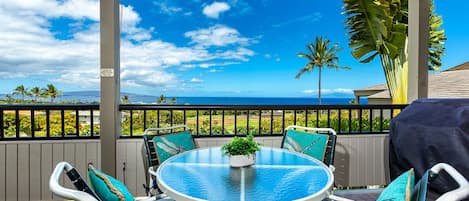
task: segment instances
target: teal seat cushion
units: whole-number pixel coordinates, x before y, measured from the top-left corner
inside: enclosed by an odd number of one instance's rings
[[[402,174],[390,183],[383,191],[378,198],[377,201],[410,201],[411,197],[411,194],[413,190],[415,179],[414,173],[413,169],[410,169]]]
[[[302,132],[294,130],[287,130],[285,136],[282,146],[285,149],[301,153],[306,154],[319,160],[324,162],[327,145],[329,139],[329,135],[325,134],[310,133]]]
[[[90,164],[88,167],[88,175],[92,186],[97,195],[103,200],[108,201],[133,201],[134,198],[125,185],[116,179],[104,173],[96,168]]]
[[[195,149],[195,144],[190,132],[191,131],[183,131],[177,133],[167,134],[159,136],[155,136],[153,139],[155,150],[159,163],[163,162],[169,158],[177,154],[190,150]]]

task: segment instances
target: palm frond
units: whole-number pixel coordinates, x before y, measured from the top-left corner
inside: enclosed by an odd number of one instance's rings
[[[310,72],[312,69],[312,65],[310,64],[306,64],[308,65],[304,68],[300,69],[300,70],[295,77],[297,79],[299,79],[301,76],[302,75],[306,72]]]

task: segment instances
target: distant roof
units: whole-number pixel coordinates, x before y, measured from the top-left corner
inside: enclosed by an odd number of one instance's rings
[[[469,62],[467,62],[464,68],[468,69],[459,69],[447,70],[442,72],[429,75],[429,81],[428,85],[429,89],[428,97],[433,98],[469,98]],[[374,94],[367,97],[369,98],[382,99],[389,99],[390,95],[388,89]],[[380,85],[376,85],[369,88],[373,88],[369,90],[373,90]],[[368,89],[366,88],[358,90],[363,90]],[[456,68],[460,66],[454,67]]]
[[[442,98],[469,98],[469,78],[468,80],[469,72],[469,68],[463,70],[457,70],[447,71],[435,74],[429,76],[429,97]]]
[[[390,94],[388,90],[386,90],[381,92],[368,96],[368,98],[381,99],[389,99],[391,98]]]
[[[469,70],[469,61],[467,62],[466,62],[457,66],[450,68],[442,72],[448,71],[463,70]]]
[[[388,87],[384,84],[380,84],[378,85],[370,86],[365,88],[354,90],[355,91],[361,91],[376,90],[386,90],[387,88]]]

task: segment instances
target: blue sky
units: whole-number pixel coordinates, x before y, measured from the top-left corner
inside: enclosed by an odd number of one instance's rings
[[[265,97],[315,97],[317,93],[317,70],[298,79],[293,78],[306,61],[297,57],[295,53],[305,51],[305,45],[313,40],[315,36],[327,36],[332,42],[338,42],[343,51],[339,55],[341,65],[351,67],[353,70],[339,70],[325,69],[322,86],[324,96],[352,96],[352,90],[384,82],[384,76],[378,59],[368,64],[361,64],[351,57],[341,12],[342,0],[323,1],[309,0],[299,0],[287,3],[277,0],[258,0],[254,1],[240,0],[211,1],[193,0],[122,0],[121,75],[121,91],[142,94],[176,96],[232,96]],[[0,9],[0,77],[0,93],[11,93],[16,86],[23,84],[27,87],[44,86],[51,83],[63,91],[99,90],[99,2],[95,0],[30,0],[26,1],[4,0]],[[461,0],[448,1],[436,0],[437,12],[442,15],[447,36],[446,54],[443,58],[443,69],[469,61],[468,47],[469,43],[469,16],[465,14],[469,8],[469,2]]]

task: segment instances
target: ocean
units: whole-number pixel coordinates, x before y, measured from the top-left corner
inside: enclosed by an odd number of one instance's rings
[[[313,105],[318,104],[318,99],[314,97],[176,97],[176,104],[181,105]],[[81,91],[79,92],[64,92],[62,96],[59,97],[54,101],[59,102],[65,101],[65,102],[88,103],[96,103],[100,101],[100,94],[96,91]],[[128,95],[131,104],[154,104],[159,98],[159,96],[154,96],[137,94],[127,93],[122,93],[121,96]],[[322,98],[322,104],[327,105],[337,105],[349,104],[355,98],[349,97],[333,98],[327,97],[329,98]],[[167,97],[167,103],[169,104],[172,97]],[[367,100],[361,100],[361,104],[366,104]]]

